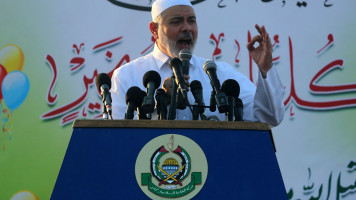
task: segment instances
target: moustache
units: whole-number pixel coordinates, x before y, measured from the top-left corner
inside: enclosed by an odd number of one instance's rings
[[[189,40],[193,41],[193,36],[191,32],[185,32],[180,34],[179,34],[176,41],[177,42],[180,40],[184,39],[185,40]]]

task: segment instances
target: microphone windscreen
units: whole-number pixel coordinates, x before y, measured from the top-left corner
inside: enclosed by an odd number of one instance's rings
[[[130,88],[129,88],[126,94],[126,104],[128,104],[128,102],[132,102],[136,105],[138,106],[142,104],[144,96],[147,94],[139,88],[140,87],[134,86]]]
[[[236,100],[239,96],[240,90],[240,87],[237,81],[232,79],[228,79],[224,81],[222,85],[221,90],[223,92],[228,96],[233,96]]]
[[[210,60],[206,60],[208,61],[204,62],[203,67],[204,70],[207,74],[208,70],[212,69],[215,70],[217,69],[217,66],[215,62]]]
[[[105,73],[101,73],[97,75],[96,80],[96,85],[99,90],[100,90],[100,87],[105,84],[109,86],[109,90],[111,87],[111,79],[109,75]]]
[[[147,84],[152,81],[153,82],[155,83],[155,90],[160,86],[161,82],[161,77],[158,72],[157,72],[153,70],[146,72],[143,77],[143,84],[145,88],[147,88]]]
[[[198,89],[202,89],[202,86],[200,81],[196,80],[195,80],[191,82],[190,85],[191,91],[193,92]]]
[[[188,49],[182,49],[179,53],[179,58],[182,60],[190,60],[192,56],[192,54],[190,50]]]

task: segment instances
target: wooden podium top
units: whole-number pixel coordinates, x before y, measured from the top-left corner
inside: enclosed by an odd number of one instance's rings
[[[235,121],[237,122],[217,121],[199,121],[177,120],[75,120],[73,124],[73,128],[84,128],[95,127],[106,128],[104,127],[111,128],[119,127],[130,128],[163,128],[186,129],[229,129],[252,130],[265,130],[272,131],[269,125],[265,123],[255,122],[241,122]]]

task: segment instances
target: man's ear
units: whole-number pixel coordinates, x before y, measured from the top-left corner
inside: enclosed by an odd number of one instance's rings
[[[149,24],[149,28],[153,36],[157,41],[158,38],[158,23],[152,22],[152,20]]]

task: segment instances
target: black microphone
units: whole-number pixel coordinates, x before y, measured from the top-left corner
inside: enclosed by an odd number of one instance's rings
[[[167,120],[167,104],[168,104],[167,100],[167,96],[165,90],[160,88],[156,92],[155,98],[156,100],[156,106],[157,110],[158,120]]]
[[[140,120],[150,120],[151,118],[151,113],[147,113],[145,109],[142,107],[142,103],[144,99],[145,95],[146,97],[146,92],[142,90],[141,89],[141,94],[139,95],[142,100],[141,104],[137,107],[137,119]]]
[[[243,103],[241,99],[239,98],[237,98],[235,104],[236,102],[235,109],[235,121],[243,121]]]
[[[156,89],[160,86],[161,82],[161,78],[158,72],[152,70],[147,72],[146,72],[143,77],[143,84],[146,89],[147,96],[145,96],[143,100],[142,107],[146,113],[153,113],[155,105],[154,94]]]
[[[216,103],[215,96],[215,92],[214,89],[211,93],[210,101],[210,105],[209,108],[211,112],[215,112],[216,110]]]
[[[183,74],[188,75],[189,75],[189,72],[190,60],[192,56],[192,54],[190,50],[188,49],[182,49],[179,53],[179,57],[182,62],[182,70]]]
[[[183,75],[182,70],[182,63],[180,59],[178,58],[173,58],[169,63],[169,65],[173,72],[175,77],[175,80],[178,86],[179,91],[181,92],[186,105],[190,106],[189,105],[188,97],[187,95],[187,91]]]
[[[222,85],[221,91],[222,90],[228,96],[229,104],[229,110],[227,113],[228,117],[228,121],[238,121],[242,121],[242,117],[243,105],[241,99],[239,99],[240,89],[240,87],[237,81],[232,79],[228,79],[227,81],[226,79]],[[235,120],[234,119],[235,116]]]
[[[237,81],[233,79],[228,79],[224,81],[222,85],[221,90],[222,91],[228,96],[233,96],[236,100],[239,96],[240,92],[240,87]]]
[[[132,86],[134,87],[129,88],[126,94],[126,98],[127,110],[125,114],[125,119],[133,119],[134,117],[134,111],[142,104],[144,96],[145,96],[145,92],[140,89],[140,88],[136,86]]]
[[[186,49],[182,49],[179,53],[179,57],[182,62],[182,73],[185,75],[189,75],[189,72],[190,60],[192,56],[190,50]],[[181,92],[178,92],[176,98],[176,108],[179,109],[184,110],[186,107],[185,100],[184,102],[183,96]]]
[[[101,73],[97,75],[96,80],[96,85],[98,90],[100,90],[103,104],[104,104],[103,111],[103,117],[104,119],[108,119],[108,118],[107,114],[112,120],[112,113],[111,102],[112,104],[111,94],[109,90],[111,89],[111,79],[109,75],[105,73]]]
[[[178,88],[176,81],[174,80],[172,80],[172,88],[170,102],[169,101],[170,106],[169,107],[168,120],[174,120],[176,117],[176,104],[177,90],[177,86]],[[171,79],[175,79],[175,76],[173,75],[172,74]]]
[[[193,80],[190,85],[191,91],[195,99],[195,102],[196,104],[193,109],[193,120],[197,120],[199,115],[199,114],[203,114],[205,110],[205,105],[203,97],[203,92],[201,82],[197,80]]]
[[[228,110],[228,100],[225,93],[220,90],[220,83],[216,73],[217,66],[216,66],[215,62],[211,61],[212,60],[207,60],[203,65],[204,71],[208,74],[210,81],[212,87],[215,92],[215,99],[217,107],[218,107],[219,113],[226,113]]]

